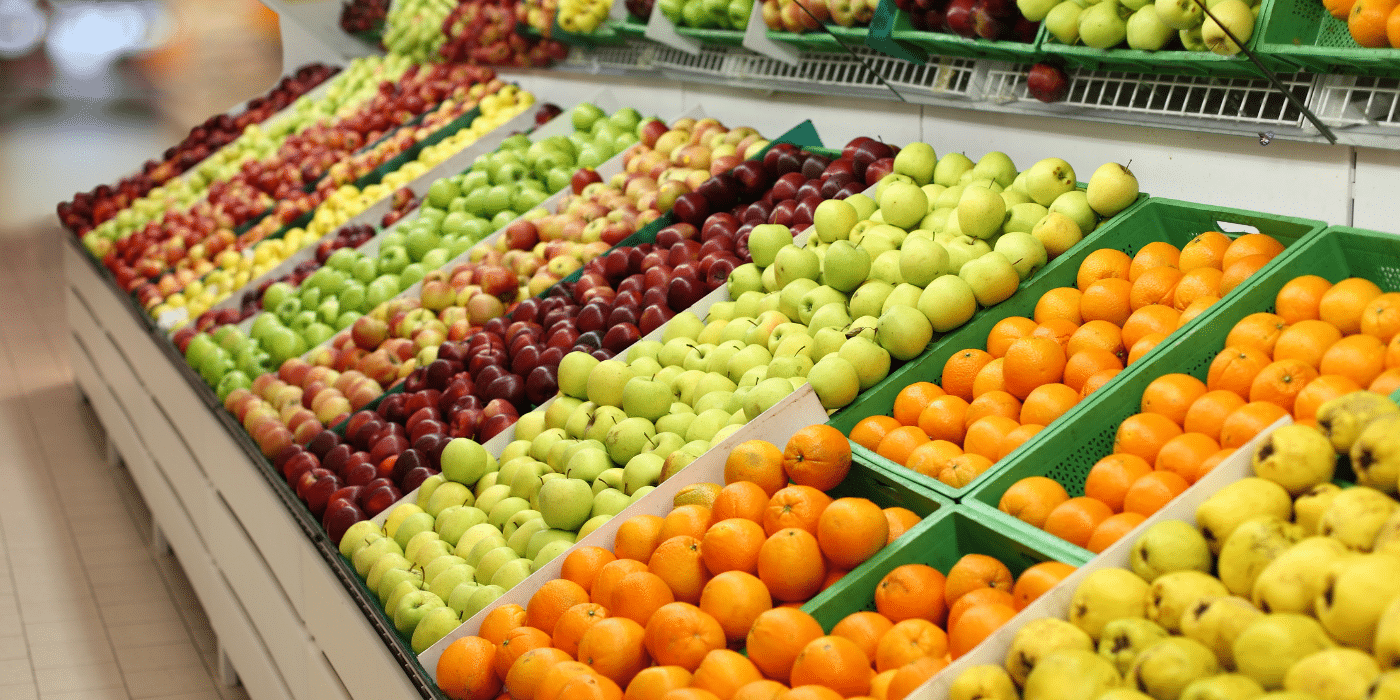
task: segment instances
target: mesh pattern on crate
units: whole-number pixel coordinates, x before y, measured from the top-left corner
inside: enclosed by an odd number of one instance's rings
[[[1176,118],[1204,118],[1240,123],[1300,126],[1303,120],[1301,111],[1294,107],[1266,81],[1243,78],[1209,78],[1192,76],[1152,75],[1104,71],[1069,70],[1070,90],[1064,101],[1055,104],[1120,113],[1128,113]],[[1029,93],[1026,85],[1027,67],[989,69],[983,97],[993,103],[1037,102]],[[1300,100],[1306,102],[1313,84],[1311,76],[1301,75],[1279,77]]]
[[[1318,0],[1285,0],[1275,3],[1269,21],[1274,30],[1267,33],[1265,39],[1271,42],[1298,45],[1311,45],[1333,48],[1362,49],[1351,37],[1346,23],[1331,16]]]
[[[1368,124],[1385,127],[1400,127],[1400,78],[1331,76],[1317,92],[1313,108],[1320,117],[1336,124],[1349,125],[1364,125]]]

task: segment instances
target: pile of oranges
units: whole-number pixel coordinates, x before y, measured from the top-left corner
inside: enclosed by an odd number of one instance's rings
[[[851,430],[851,440],[890,460],[956,488],[963,487],[1157,345],[1174,330],[1185,325],[1283,251],[1283,245],[1267,234],[1247,234],[1233,239],[1214,230],[1196,236],[1180,249],[1165,241],[1146,244],[1133,257],[1117,249],[1100,249],[1088,255],[1079,267],[1075,286],[1046,291],[1035,304],[1034,318],[1007,317],[991,328],[984,349],[970,348],[955,353],[945,362],[939,383],[918,382],[905,387],[896,398],[892,414],[865,417]]]
[[[444,650],[436,669],[438,686],[450,697],[486,700],[506,691],[514,700],[621,699],[656,700],[770,700],[834,700],[870,693],[875,673],[865,648],[840,635],[829,636],[800,606],[922,520],[916,513],[900,507],[881,508],[865,498],[832,498],[824,492],[841,484],[850,470],[850,444],[836,428],[819,424],[799,430],[782,450],[759,439],[740,444],[727,456],[723,487],[689,489],[689,494],[710,494],[705,503],[677,504],[667,516],[639,515],[620,523],[612,549],[579,546],[563,559],[560,578],[544,583],[526,605],[498,605],[484,617],[477,635],[456,640]],[[904,607],[929,590],[911,586],[905,594],[887,596]],[[906,692],[923,682],[910,671]],[[868,635],[881,628],[867,626],[857,630]],[[870,647],[879,639],[861,637]]]
[[[1287,415],[1300,423],[1312,423],[1321,403],[1362,388],[1388,395],[1400,387],[1400,293],[1385,293],[1373,281],[1352,277],[1333,284],[1319,276],[1309,275],[1289,280],[1276,295],[1274,311],[1246,315],[1229,330],[1224,347],[1210,362],[1205,381],[1186,374],[1167,374],[1151,382],[1144,390],[1139,413],[1124,420],[1117,429],[1113,453],[1096,463],[1087,474],[1083,497],[1071,498],[1059,483],[1046,477],[1028,477],[1013,484],[1000,499],[999,509],[1093,552],[1099,552],[1163,506],[1272,423]]]

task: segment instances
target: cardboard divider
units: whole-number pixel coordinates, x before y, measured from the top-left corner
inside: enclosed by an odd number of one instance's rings
[[[680,50],[692,55],[699,55],[702,45],[699,40],[684,36],[677,32],[676,26],[658,9],[653,9],[648,20],[644,34],[645,38],[663,45]]]

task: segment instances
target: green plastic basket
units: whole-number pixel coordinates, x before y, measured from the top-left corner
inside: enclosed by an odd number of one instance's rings
[[[1075,417],[1052,426],[1008,460],[1006,466],[979,483],[962,502],[985,511],[994,511],[1005,491],[1018,480],[1031,476],[1047,476],[1061,483],[1071,496],[1082,496],[1085,478],[1095,462],[1111,453],[1117,426],[1126,418],[1138,413],[1143,391],[1150,382],[1168,373],[1186,373],[1204,380],[1210,364],[1221,349],[1232,326],[1249,314],[1273,310],[1277,293],[1284,284],[1298,276],[1316,274],[1334,282],[1353,276],[1368,278],[1390,292],[1400,290],[1400,236],[1334,226],[1292,247],[1184,329],[1174,334],[1153,353],[1076,407]],[[1007,518],[1023,537],[1059,539],[1023,522]]]
[[[862,46],[866,44],[869,27],[845,27],[834,24],[824,24],[824,28],[802,33],[794,33],[770,30],[766,33],[770,39],[795,46],[803,50],[821,52],[845,52],[848,47]]]
[[[1269,234],[1289,247],[1324,228],[1323,222],[1151,197],[1109,221],[1026,283],[1015,296],[990,309],[982,310],[968,323],[938,340],[922,355],[896,371],[879,384],[863,393],[855,403],[835,415],[829,423],[848,434],[858,421],[870,415],[890,415],[898,391],[917,381],[938,382],[948,357],[967,348],[985,349],[988,333],[997,322],[1009,316],[1031,317],[1039,297],[1049,289],[1075,285],[1079,265],[1092,251],[1111,247],[1132,255],[1149,242],[1166,241],[1180,247],[1201,232],[1225,228],[1224,223],[1243,224]],[[856,458],[888,473],[897,474],[958,501],[1018,461],[1018,457],[1045,440],[1055,427],[1075,421],[1075,417],[1089,413],[1092,401],[1082,401],[1058,420],[960,490],[892,462],[858,445],[852,445]],[[1146,357],[1160,354],[1164,347],[1207,322],[1200,318],[1170,336]],[[1280,255],[1258,274],[1278,266],[1285,256]],[[1246,282],[1226,296],[1234,299],[1248,286]],[[1109,382],[1110,388],[1131,373],[1125,372]]]
[[[613,31],[628,38],[635,39],[643,38],[645,33],[647,22],[636,18],[629,14],[627,18],[623,20],[609,20],[608,24],[612,27]]]
[[[742,46],[744,37],[744,31],[740,30],[710,29],[695,28],[682,26],[676,26],[676,32],[680,35],[694,39],[706,45],[729,46],[733,47]]]
[[[1345,21],[1332,17],[1318,0],[1268,0],[1261,15],[1263,21],[1253,47],[1262,54],[1312,72],[1358,74],[1394,77],[1400,72],[1400,49],[1386,48],[1365,48],[1354,42]]]
[[[998,512],[986,513],[955,505],[940,509],[883,550],[802,606],[828,631],[843,618],[854,612],[874,609],[874,593],[881,579],[892,570],[905,564],[927,564],[945,573],[964,555],[974,553],[989,555],[999,559],[1017,576],[1028,567],[1046,561],[1053,560],[1080,567],[1093,556],[1050,536],[1027,541],[1007,529],[1009,517]]]
[[[1231,78],[1262,78],[1265,74],[1242,53],[1232,56],[1217,55],[1209,51],[1166,50],[1153,52],[1126,48],[1097,49],[1081,45],[1066,46],[1055,39],[1042,23],[1039,33],[1038,49],[1045,56],[1058,58],[1067,65],[1090,70],[1117,71],[1133,73]],[[1279,57],[1255,52],[1269,70],[1287,73],[1296,72],[1297,68]],[[1255,50],[1259,44],[1263,19],[1256,22],[1256,31],[1246,45],[1250,50]],[[1264,0],[1260,13],[1261,19],[1269,10],[1270,0]]]
[[[951,33],[920,30],[914,27],[908,13],[898,10],[893,0],[881,0],[871,24],[867,45],[886,53],[923,65],[930,56],[945,56],[1027,63],[1038,61],[1041,55],[1038,48],[1040,33],[1029,43],[1006,40],[992,40],[965,37]],[[898,48],[891,50],[891,44]]]

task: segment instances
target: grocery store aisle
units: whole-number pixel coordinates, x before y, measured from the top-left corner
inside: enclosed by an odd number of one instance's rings
[[[9,700],[109,699],[226,700],[248,697],[241,687],[220,688],[215,635],[178,563],[170,551],[151,548],[151,518],[125,468],[107,464],[100,426],[77,392],[67,360],[67,331],[61,288],[60,230],[43,224],[0,235],[0,697]]]

